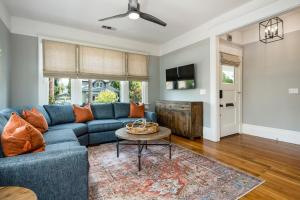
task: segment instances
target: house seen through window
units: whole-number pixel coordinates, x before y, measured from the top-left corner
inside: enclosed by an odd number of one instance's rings
[[[120,81],[99,80],[82,80],[82,102],[85,103],[104,103],[119,102],[120,100]]]

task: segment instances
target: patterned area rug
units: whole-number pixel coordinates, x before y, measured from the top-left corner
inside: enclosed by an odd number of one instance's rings
[[[142,155],[142,170],[139,172],[137,168],[137,146],[120,146],[120,158],[116,156],[116,144],[106,144],[89,148],[89,157],[90,165],[89,180],[90,200],[165,200],[169,199],[190,200],[232,200],[237,199],[250,191],[263,182],[262,180],[229,167],[188,150],[175,145],[172,148],[172,161],[168,157],[168,147],[164,146],[148,146],[147,150],[144,149]]]

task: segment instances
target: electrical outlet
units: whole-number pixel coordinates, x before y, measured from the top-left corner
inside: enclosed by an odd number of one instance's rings
[[[206,89],[200,89],[200,95],[206,95]]]
[[[289,88],[288,91],[289,94],[299,94],[299,89],[297,88]]]

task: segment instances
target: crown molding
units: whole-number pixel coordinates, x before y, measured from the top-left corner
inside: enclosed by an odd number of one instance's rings
[[[248,3],[211,20],[208,22],[169,41],[163,44],[159,45],[128,39],[91,32],[80,29],[43,22],[14,16],[10,16],[7,9],[0,0],[0,17],[5,24],[12,33],[38,37],[39,36],[47,36],[47,37],[93,44],[111,48],[129,51],[138,52],[145,54],[157,56],[161,56],[176,50],[190,45],[211,37],[212,36],[216,36],[257,22],[270,16],[277,15],[297,7],[300,6],[300,0],[254,0]]]
[[[106,35],[87,31],[80,29],[73,28],[54,24],[33,20],[19,17],[11,16],[11,33],[37,37],[41,36],[46,37],[54,38],[62,40],[75,41],[83,43],[87,43],[109,48],[123,50],[128,51],[139,52],[143,54],[158,56],[159,54],[159,45],[156,45],[123,38]]]
[[[11,24],[11,17],[9,13],[7,8],[6,7],[3,3],[3,2],[0,1],[0,18],[8,29],[10,30]]]
[[[164,55],[171,52],[176,50],[190,45],[200,41],[204,39],[208,38],[213,35],[217,36],[251,24],[256,23],[261,20],[274,15],[277,15],[290,10],[299,6],[300,6],[300,0],[267,0],[263,1],[259,0],[254,0],[250,2],[216,18],[184,34],[161,45],[160,50],[160,55]]]

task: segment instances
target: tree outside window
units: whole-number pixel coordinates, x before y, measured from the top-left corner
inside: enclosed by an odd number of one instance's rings
[[[226,65],[222,65],[222,82],[226,84],[233,84],[234,82],[235,71],[235,67],[233,66]]]
[[[130,81],[129,84],[129,97],[131,102],[140,103],[142,102],[142,82],[140,81]]]
[[[49,78],[49,104],[60,104],[71,103],[71,79],[67,78]]]

